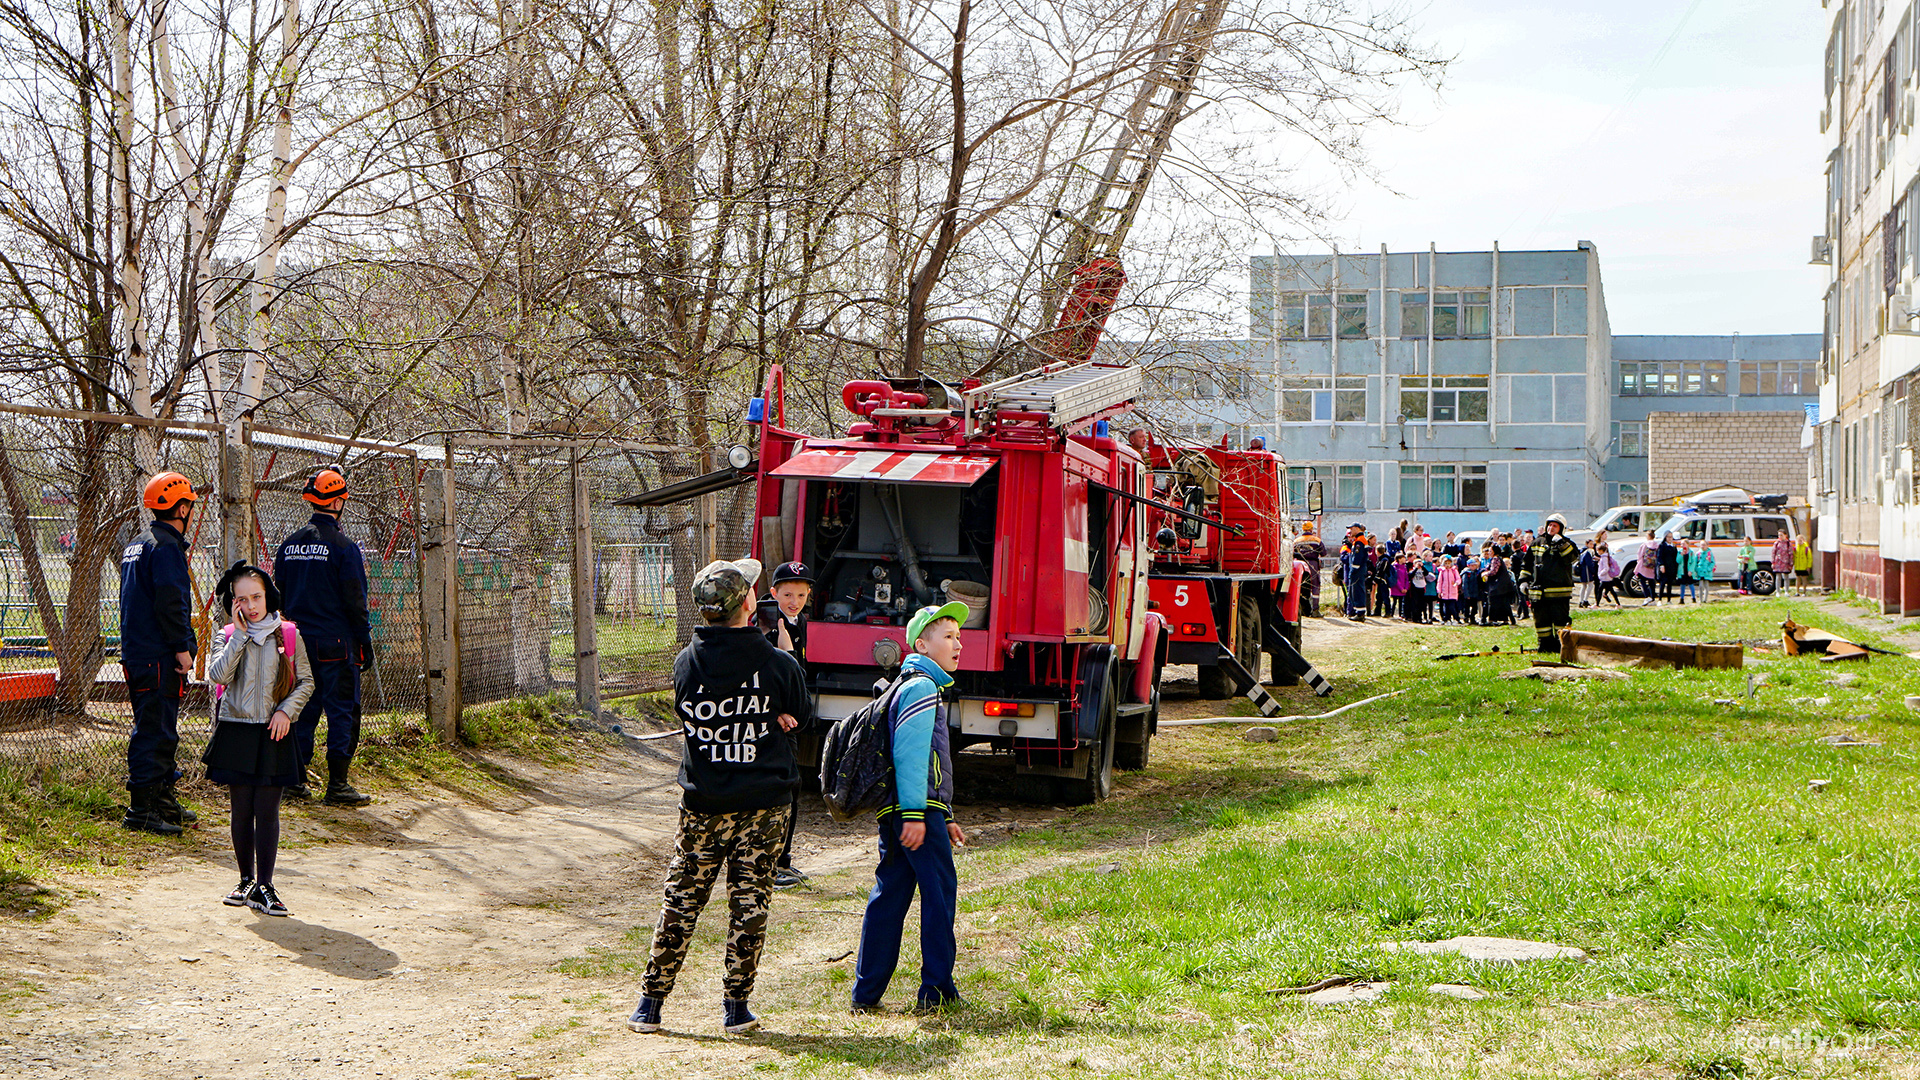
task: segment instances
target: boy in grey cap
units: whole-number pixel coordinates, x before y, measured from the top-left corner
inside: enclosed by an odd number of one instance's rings
[[[765,934],[775,861],[781,849],[800,772],[788,733],[812,721],[810,700],[799,664],[752,625],[752,585],[761,567],[752,560],[714,562],[698,573],[691,594],[706,623],[676,659],[674,670],[674,708],[685,735],[679,781],[683,791],[675,854],[668,867],[663,903],[639,1002],[628,1023],[637,1032],[659,1031],[662,1007],[681,967],[697,919],[724,867],[732,917],[727,943],[722,1026],[728,1034],[743,1034],[759,1024],[747,1006]]]

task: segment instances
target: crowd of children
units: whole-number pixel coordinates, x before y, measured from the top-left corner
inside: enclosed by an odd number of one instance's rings
[[[1472,625],[1512,624],[1531,615],[1530,583],[1535,579],[1541,539],[1533,530],[1495,531],[1476,550],[1451,532],[1438,539],[1404,519],[1381,540],[1357,523],[1350,525],[1338,551],[1337,583],[1344,592],[1343,612],[1351,619],[1392,618],[1409,622]],[[1658,538],[1649,530],[1642,550],[1653,555],[1623,567],[1604,532],[1583,542],[1574,569],[1579,607],[1624,606],[1622,594],[1644,597],[1643,607],[1663,601],[1705,603],[1716,575],[1714,552],[1706,541],[1668,535]],[[1781,534],[1768,550],[1771,566],[1793,568],[1776,576],[1777,588],[1807,587],[1812,558],[1808,543]],[[1735,551],[1737,570],[1732,586],[1742,595],[1751,591],[1761,554],[1749,539]],[[1323,549],[1317,537],[1302,533],[1314,542],[1317,556]],[[1640,576],[1629,587],[1626,574]]]
[[[1532,613],[1526,587],[1534,571],[1537,542],[1532,530],[1493,534],[1476,549],[1450,532],[1442,539],[1427,534],[1421,526],[1403,521],[1382,540],[1369,534],[1358,524],[1350,525],[1340,550],[1339,581],[1345,591],[1344,610],[1350,618],[1394,618],[1417,623],[1476,625],[1514,624]]]

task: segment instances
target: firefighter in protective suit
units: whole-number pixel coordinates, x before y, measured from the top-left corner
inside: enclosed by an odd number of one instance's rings
[[[315,690],[292,727],[303,782],[285,790],[289,798],[310,798],[304,779],[314,753],[317,729],[323,710],[328,722],[326,753],[328,780],[324,802],[339,806],[365,806],[373,799],[351,787],[348,773],[360,734],[360,675],[373,664],[366,570],[359,546],[340,531],[339,518],[349,493],[347,481],[338,469],[328,468],[316,472],[303,488],[302,497],[315,508],[309,522],[289,535],[277,549],[272,572],[283,598],[282,615],[299,626]]]
[[[178,715],[199,645],[191,623],[192,590],[185,533],[191,521],[196,499],[190,480],[171,470],[152,477],[143,491],[142,505],[153,514],[153,521],[123,547],[120,591],[121,661],[134,721],[127,751],[129,802],[123,827],[174,836],[198,818],[179,803],[175,790],[177,778]]]
[[[1533,611],[1540,654],[1556,657],[1561,652],[1560,631],[1571,628],[1571,602],[1574,585],[1574,568],[1579,556],[1579,547],[1565,536],[1566,519],[1556,512],[1548,517],[1542,531],[1542,537],[1533,547],[1532,591]]]

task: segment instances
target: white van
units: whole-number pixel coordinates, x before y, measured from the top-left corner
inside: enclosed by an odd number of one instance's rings
[[[1609,534],[1610,547],[1615,538],[1641,537],[1647,529],[1655,529],[1679,511],[1679,506],[1669,505],[1627,505],[1611,507],[1584,528],[1568,530],[1567,537],[1582,546],[1587,540],[1595,538],[1602,530]]]
[[[1669,534],[1676,539],[1705,540],[1715,557],[1714,581],[1737,581],[1739,573],[1738,549],[1748,539],[1754,545],[1756,565],[1751,591],[1757,595],[1771,594],[1780,583],[1791,580],[1792,566],[1779,568],[1778,579],[1771,563],[1772,545],[1783,532],[1795,544],[1798,540],[1794,517],[1784,509],[1753,504],[1696,504],[1676,508],[1678,512],[1655,529],[1655,542]],[[1621,565],[1623,589],[1628,596],[1644,597],[1643,581],[1634,570],[1645,541],[1644,532],[1633,537],[1609,541],[1610,550]]]

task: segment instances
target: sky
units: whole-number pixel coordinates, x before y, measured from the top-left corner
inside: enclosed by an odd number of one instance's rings
[[[1405,94],[1401,126],[1371,135],[1371,158],[1384,183],[1350,187],[1328,237],[1345,250],[1458,250],[1568,248],[1585,239],[1598,247],[1611,328],[1615,334],[1819,333],[1825,273],[1807,263],[1810,237],[1822,230],[1826,144],[1818,129],[1825,43],[1832,12],[1813,0],[1431,0],[1413,14],[1431,48],[1456,58],[1437,97],[1421,89]]]

